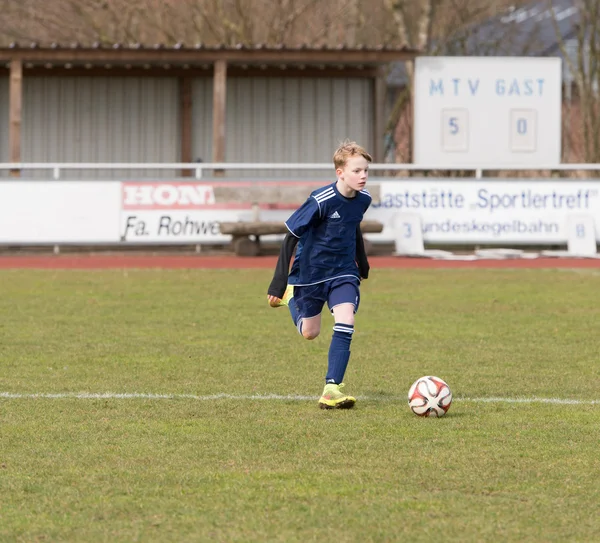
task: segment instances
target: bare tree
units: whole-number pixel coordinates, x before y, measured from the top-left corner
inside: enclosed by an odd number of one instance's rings
[[[490,0],[382,0],[372,0],[368,3],[357,0],[54,0],[0,0],[0,35],[6,40],[21,40],[45,42],[99,42],[109,44],[121,42],[174,44],[179,42],[229,45],[236,44],[298,45],[302,44],[355,46],[404,45],[426,50],[432,34],[444,35],[471,20],[470,15],[463,19],[467,5],[485,3]],[[456,2],[464,6],[457,14]]]
[[[18,3],[10,0],[0,0],[0,28],[4,29],[4,42],[12,40],[47,42],[77,42],[88,43],[94,41],[109,44],[121,42],[174,44],[179,42],[215,45],[259,44],[292,46],[301,44],[322,45],[380,45],[383,33],[381,25],[386,23],[382,0],[377,0],[368,7],[358,0],[86,0],[23,0]]]
[[[573,125],[574,130],[580,129],[581,133],[581,141],[584,162],[600,163],[600,98],[599,94],[600,86],[600,0],[576,0],[574,4],[578,11],[578,20],[574,40],[567,44],[560,31],[559,24],[560,15],[549,0],[550,8],[553,14],[553,21],[560,50],[567,68],[574,82],[577,93],[576,99],[579,107],[579,122]],[[571,138],[572,134],[566,136]]]
[[[13,40],[49,43],[57,42],[62,43],[76,42],[89,43],[93,42],[110,43],[136,41],[141,25],[146,17],[148,0],[129,2],[122,0],[54,0],[48,3],[41,0],[22,0],[18,3],[9,1],[7,8],[0,10],[0,23],[4,42]]]
[[[429,49],[431,38],[432,22],[440,0],[425,0],[416,3],[405,0],[385,0],[385,5],[394,22],[398,41],[401,45],[425,52]],[[395,145],[396,154],[395,162],[412,162],[412,139],[410,135],[412,131],[412,91],[414,76],[414,66],[412,62],[405,62],[407,84],[396,100],[392,113],[386,127],[387,139],[396,142],[395,133],[401,123],[404,133],[409,135],[407,143],[405,139],[405,145]],[[413,24],[409,25],[410,20]],[[401,118],[404,122],[400,123]]]

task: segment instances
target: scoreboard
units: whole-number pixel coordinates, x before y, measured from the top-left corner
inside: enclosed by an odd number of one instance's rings
[[[562,72],[561,59],[556,57],[419,57],[415,61],[414,100],[414,163],[425,166],[530,166],[559,164],[561,160],[561,126]]]

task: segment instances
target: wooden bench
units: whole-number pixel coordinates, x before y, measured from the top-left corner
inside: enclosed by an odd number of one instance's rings
[[[311,183],[305,182],[289,183],[281,182],[277,183],[264,183],[241,187],[215,187],[215,200],[233,203],[252,203],[253,217],[251,221],[219,222],[220,233],[233,236],[231,243],[236,256],[257,256],[261,254],[261,236],[284,234],[288,232],[283,221],[265,221],[260,219],[260,212],[262,208],[273,209],[287,209],[291,212],[302,204],[313,190],[325,186],[326,182]],[[383,229],[383,224],[377,221],[365,220],[361,224],[362,233],[380,233]],[[378,184],[369,185],[368,189],[374,200],[379,198],[380,189]],[[370,253],[371,245],[365,238],[365,247],[368,255]]]

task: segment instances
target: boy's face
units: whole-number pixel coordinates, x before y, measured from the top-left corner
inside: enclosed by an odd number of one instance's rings
[[[368,177],[368,168],[369,162],[364,157],[359,155],[359,156],[350,157],[343,168],[337,168],[336,173],[337,177],[342,181],[350,188],[355,191],[360,191],[365,187]]]

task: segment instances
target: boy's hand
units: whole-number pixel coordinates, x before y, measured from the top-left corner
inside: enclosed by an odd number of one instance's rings
[[[271,307],[279,307],[281,304],[282,299],[271,295],[268,295],[268,302]]]

